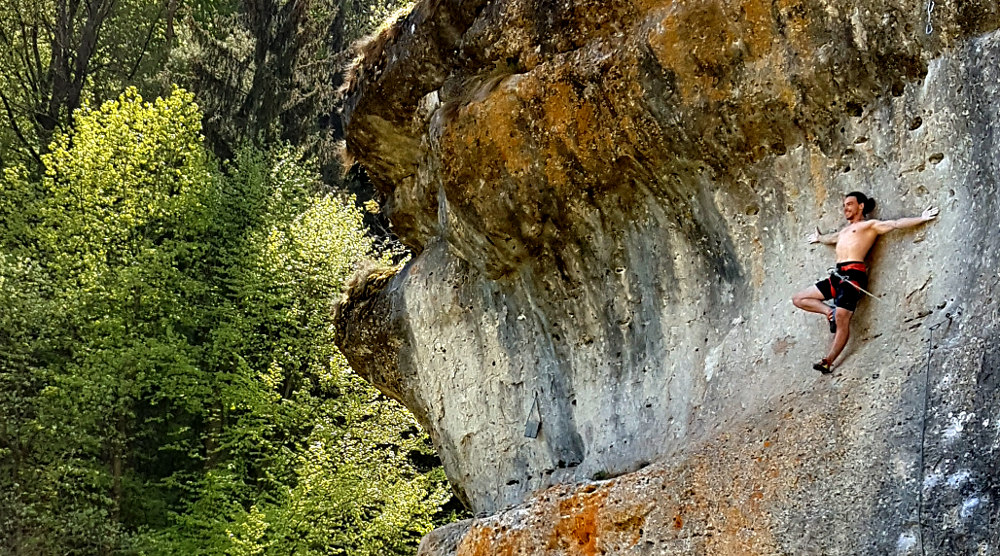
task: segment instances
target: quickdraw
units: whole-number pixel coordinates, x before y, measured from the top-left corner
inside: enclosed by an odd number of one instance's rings
[[[929,0],[927,7],[927,23],[925,29],[925,34],[930,35],[933,33],[934,29],[932,19],[932,13],[935,7],[935,3],[934,0]]]

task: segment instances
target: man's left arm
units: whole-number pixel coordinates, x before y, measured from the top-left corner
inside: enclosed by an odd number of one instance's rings
[[[873,228],[879,235],[884,234],[895,229],[903,229],[913,227],[935,219],[939,213],[939,209],[935,207],[929,207],[918,217],[910,217],[893,220],[881,221],[874,221]]]

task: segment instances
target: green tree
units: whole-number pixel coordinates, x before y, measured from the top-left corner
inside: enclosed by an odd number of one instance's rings
[[[186,554],[301,553],[406,554],[429,528],[449,495],[440,469],[418,465],[433,453],[410,415],[352,375],[332,342],[330,305],[356,261],[373,255],[353,202],[327,193],[297,149],[244,150],[221,172],[202,144],[200,114],[191,94],[177,89],[168,97],[146,102],[132,89],[116,101],[78,111],[72,133],[57,134],[47,155],[42,183],[11,169],[4,174],[2,214],[10,217],[1,230],[0,301],[13,309],[0,318],[0,385],[5,386],[0,408],[0,492],[4,492],[0,544],[17,554],[82,554],[109,553]]]
[[[16,368],[5,369],[4,379],[20,385],[25,408],[10,427],[18,451],[5,466],[12,475],[26,473],[34,480],[12,483],[24,493],[18,498],[24,505],[17,529],[23,532],[17,548],[29,553],[90,553],[111,551],[120,540],[125,520],[122,513],[133,493],[146,494],[129,464],[129,444],[133,435],[144,433],[137,424],[139,402],[148,396],[149,382],[162,373],[184,371],[195,380],[207,380],[184,365],[188,346],[164,344],[161,337],[169,335],[171,312],[181,308],[183,288],[194,283],[175,263],[186,245],[171,238],[179,229],[187,234],[200,189],[213,178],[198,135],[200,116],[189,95],[180,92],[147,105],[132,92],[94,112],[86,108],[77,118],[74,135],[58,135],[49,154],[43,155],[47,173],[40,188],[28,182],[23,173],[7,172],[4,187],[18,203],[21,224],[8,227],[5,244],[17,247],[3,276],[15,282],[11,289],[35,292],[36,316],[12,322],[40,340],[27,344]],[[7,269],[32,268],[31,276]]]

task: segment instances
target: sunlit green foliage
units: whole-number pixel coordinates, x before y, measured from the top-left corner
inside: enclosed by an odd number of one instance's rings
[[[221,171],[202,145],[199,111],[191,94],[177,89],[168,97],[145,103],[133,89],[114,102],[78,111],[72,133],[58,134],[44,160],[45,176],[39,183],[23,172],[7,170],[0,185],[0,365],[0,545],[16,554],[410,554],[449,496],[440,468],[419,466],[433,453],[410,415],[353,375],[333,344],[330,305],[356,262],[373,255],[354,203],[325,192],[295,149],[243,150]]]

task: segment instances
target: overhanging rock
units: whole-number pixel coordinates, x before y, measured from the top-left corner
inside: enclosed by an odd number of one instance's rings
[[[503,553],[498,546],[534,547],[523,554],[576,553],[624,552],[645,553],[728,553],[741,535],[762,535],[762,550],[780,553],[911,553],[918,537],[941,554],[997,546],[996,454],[1000,422],[995,404],[998,260],[1000,140],[1000,7],[990,0],[940,4],[931,16],[935,32],[926,35],[927,11],[922,2],[891,0],[878,5],[843,0],[639,2],[442,2],[420,2],[411,15],[370,45],[352,87],[348,147],[368,169],[398,234],[418,255],[399,273],[352,292],[341,313],[342,349],[357,371],[413,410],[432,435],[455,489],[477,513],[494,513],[532,499],[533,503],[478,523],[450,549],[463,554]],[[881,238],[869,257],[876,300],[862,302],[844,362],[831,379],[810,369],[830,342],[821,318],[793,310],[790,295],[820,278],[834,259],[829,247],[805,245],[807,233],[840,227],[840,197],[850,190],[864,190],[879,201],[878,219],[917,214],[929,204],[943,208],[938,223]],[[549,541],[514,545],[515,524],[561,507],[574,516],[577,488],[640,501],[620,523],[610,513],[574,553],[569,538],[552,528]],[[758,517],[722,522],[710,512],[749,504]],[[630,473],[655,461],[640,473],[591,487],[543,487]],[[523,434],[537,398],[541,425],[537,439]],[[931,366],[927,366],[930,325],[937,325]],[[666,506],[682,508],[679,528],[674,526]],[[637,525],[655,514],[658,526]],[[631,532],[612,542],[610,530]]]

